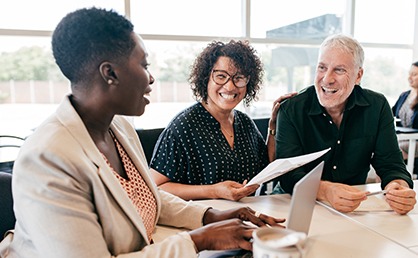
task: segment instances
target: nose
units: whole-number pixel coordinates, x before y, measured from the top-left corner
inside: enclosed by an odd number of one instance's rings
[[[223,87],[224,88],[229,91],[230,91],[234,90],[236,86],[234,84],[232,78],[231,78],[227,81],[228,82],[224,84]]]
[[[154,77],[150,74],[152,73],[149,73],[149,84],[152,85],[155,81]]]
[[[322,79],[325,84],[329,84],[333,82],[334,82],[333,73],[334,72],[330,69],[329,69],[324,73],[323,78],[324,79]]]

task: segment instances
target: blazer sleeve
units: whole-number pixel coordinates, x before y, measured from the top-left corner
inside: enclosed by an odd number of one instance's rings
[[[190,201],[186,201],[176,196],[164,191],[160,189],[159,191],[162,202],[162,206],[158,224],[162,225],[173,226],[180,228],[196,229],[197,228],[203,226],[202,220],[205,212],[210,208],[197,203]]]

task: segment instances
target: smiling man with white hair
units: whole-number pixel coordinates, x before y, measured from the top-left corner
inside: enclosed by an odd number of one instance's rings
[[[338,34],[327,37],[320,47],[315,79],[315,85],[306,88],[296,96],[284,102],[279,109],[277,117],[276,150],[276,158],[286,158],[314,152],[331,147],[330,151],[320,159],[305,166],[281,176],[280,183],[276,190],[281,187],[284,191],[291,193],[296,182],[321,161],[325,160],[325,165],[317,199],[328,202],[336,209],[343,212],[350,212],[357,208],[363,200],[367,199],[366,192],[351,186],[365,183],[371,164],[381,179],[381,188],[387,190],[386,199],[393,210],[400,214],[405,214],[412,210],[416,202],[413,183],[404,163],[397,142],[392,113],[389,104],[383,95],[361,87],[360,83],[364,72],[363,68],[364,52],[358,41],[347,35]]]

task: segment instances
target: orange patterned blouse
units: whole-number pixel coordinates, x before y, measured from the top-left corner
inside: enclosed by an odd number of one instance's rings
[[[128,155],[123,147],[119,142],[112,132],[110,132],[117,148],[125,170],[129,180],[126,179],[119,175],[113,168],[107,158],[103,155],[107,163],[111,168],[113,172],[126,192],[142,218],[144,225],[147,231],[147,235],[150,242],[152,242],[152,233],[154,230],[155,222],[157,214],[157,205],[155,197]]]

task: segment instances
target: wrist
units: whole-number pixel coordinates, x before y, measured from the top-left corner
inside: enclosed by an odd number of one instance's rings
[[[209,224],[213,222],[214,222],[215,218],[214,220],[214,215],[213,211],[214,211],[212,207],[208,207],[208,208],[205,212],[202,219],[202,224],[205,225]]]
[[[317,195],[317,199],[320,201],[328,201],[327,196],[327,192],[330,190],[328,190],[331,184],[330,182],[326,181],[320,181],[319,189]]]

